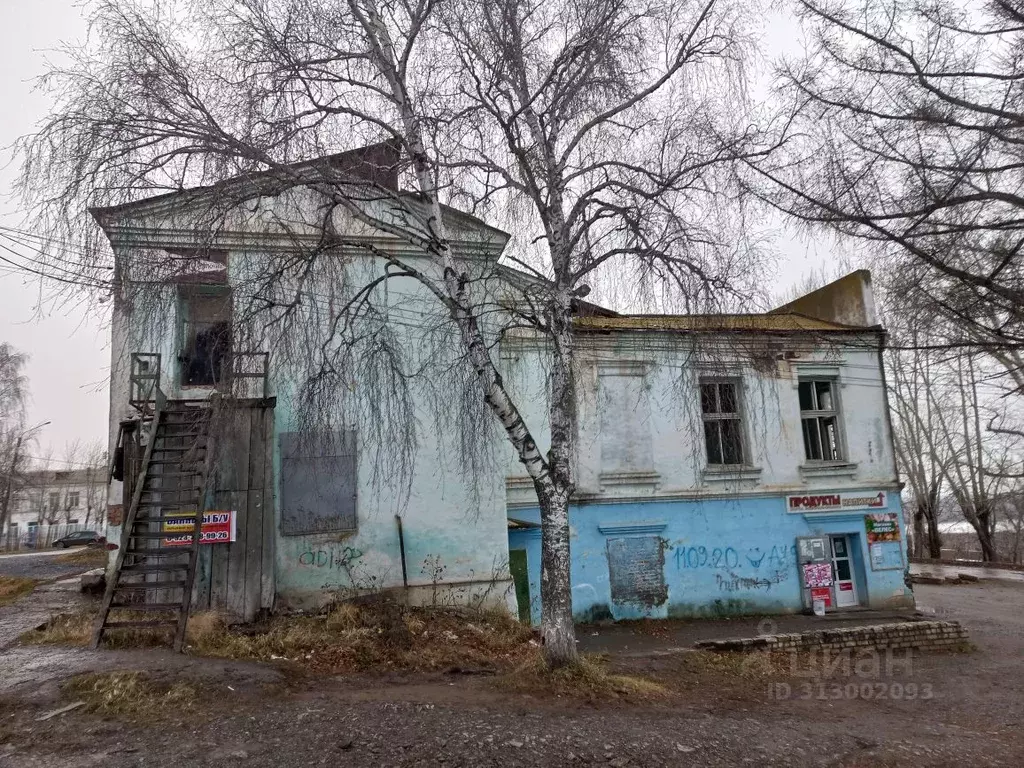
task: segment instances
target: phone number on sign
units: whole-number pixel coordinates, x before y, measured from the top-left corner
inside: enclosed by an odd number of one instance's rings
[[[875,700],[926,700],[935,697],[931,683],[904,683],[868,682],[860,683],[852,682],[847,684],[831,683],[805,683],[794,686],[787,683],[773,683],[769,685],[768,693],[770,699],[781,700],[793,699],[810,700],[847,700],[852,699]]]

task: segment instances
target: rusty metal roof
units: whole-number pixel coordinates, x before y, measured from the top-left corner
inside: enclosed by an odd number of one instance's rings
[[[748,331],[771,332],[799,332],[860,331],[871,330],[865,327],[845,325],[791,312],[772,314],[663,315],[627,315],[616,317],[588,316],[574,318],[574,322],[578,330],[585,331]]]

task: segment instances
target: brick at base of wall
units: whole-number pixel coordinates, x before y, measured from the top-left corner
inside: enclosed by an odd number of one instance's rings
[[[970,637],[958,621],[923,621],[832,629],[824,629],[798,633],[789,633],[723,640],[702,641],[695,644],[696,648],[720,652],[767,650],[772,651],[797,651],[815,649],[838,651],[845,649],[869,649],[906,648],[942,650],[968,641]]]

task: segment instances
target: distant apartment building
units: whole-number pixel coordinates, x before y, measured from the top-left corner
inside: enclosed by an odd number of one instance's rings
[[[106,502],[107,471],[104,466],[70,470],[34,470],[23,473],[20,484],[13,494],[8,522],[3,533],[4,541],[32,545],[38,535],[44,535],[48,539],[67,531],[92,527],[98,528],[104,524],[103,513]]]

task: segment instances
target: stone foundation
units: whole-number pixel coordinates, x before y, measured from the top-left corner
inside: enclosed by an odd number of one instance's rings
[[[970,640],[966,631],[957,621],[921,621],[834,629],[825,629],[799,633],[790,633],[760,636],[755,638],[744,638],[708,641],[702,641],[695,644],[696,648],[721,652],[777,651],[782,652],[824,649],[832,651],[871,649],[878,650],[912,648],[926,650],[940,650],[960,645]]]

